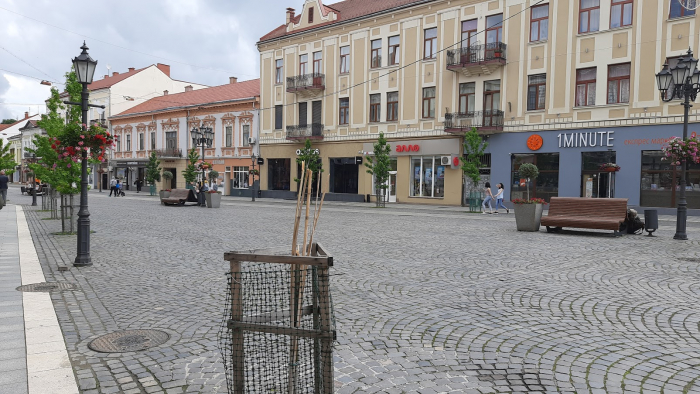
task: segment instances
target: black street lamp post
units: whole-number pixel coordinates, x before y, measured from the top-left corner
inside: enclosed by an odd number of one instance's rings
[[[74,262],[75,267],[91,266],[92,264],[90,253],[90,223],[88,205],[88,194],[87,151],[83,150],[81,161],[81,184],[80,207],[78,214],[77,249],[77,255]],[[87,86],[92,83],[97,61],[92,59],[88,54],[87,50],[89,49],[84,42],[81,47],[82,51],[80,55],[72,59],[73,69],[76,74],[78,82],[82,84],[81,99],[80,103],[65,101],[63,102],[67,104],[80,106],[82,111],[82,123],[84,128],[87,128],[88,118],[88,107],[105,108],[105,106],[89,104],[88,100],[89,94]]]
[[[37,206],[36,197],[37,192],[36,189],[36,177],[33,170],[32,172],[31,170],[32,180],[32,202],[31,206]],[[32,163],[36,163],[37,159],[35,154],[33,153],[29,153],[28,160],[28,161]]]
[[[252,186],[251,184],[252,191],[252,202],[255,202],[256,194],[256,188],[255,179],[256,175],[255,171],[255,167],[257,159],[257,156],[254,152],[251,156],[252,166]]]
[[[205,148],[211,148],[213,144],[214,133],[211,127],[194,127],[191,131],[191,136],[193,144],[193,147],[201,147],[202,151],[201,158],[202,162],[204,162],[205,152]],[[202,164],[202,185],[206,180],[205,173],[205,169]],[[202,192],[200,189],[200,195]]]
[[[693,54],[690,48],[686,55],[680,58],[676,66],[670,67],[665,63],[662,69],[656,76],[658,87],[661,94],[661,100],[665,102],[669,102],[675,99],[682,99],[684,108],[683,140],[687,140],[688,128],[689,110],[692,105],[690,102],[695,100],[700,89],[700,71],[696,68],[698,63],[698,59],[693,58]],[[677,211],[677,219],[676,232],[673,239],[683,240],[687,240],[686,226],[687,218],[686,184],[687,168],[687,160],[681,160],[681,172],[679,196]]]

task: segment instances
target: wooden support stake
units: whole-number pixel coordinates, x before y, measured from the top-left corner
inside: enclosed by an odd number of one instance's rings
[[[244,337],[242,329],[232,329],[232,358],[233,380],[233,394],[244,394],[245,386],[245,372]],[[231,274],[231,295],[232,321],[237,322],[241,322],[243,318],[242,279],[240,262],[230,262]]]

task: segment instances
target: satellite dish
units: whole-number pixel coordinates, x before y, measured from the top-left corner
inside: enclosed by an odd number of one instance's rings
[[[700,4],[697,0],[678,0],[682,7],[688,10],[693,10],[697,9]]]

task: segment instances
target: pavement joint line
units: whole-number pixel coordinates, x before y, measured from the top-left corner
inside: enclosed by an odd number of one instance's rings
[[[79,392],[61,329],[49,293],[34,293],[22,292],[24,311],[28,390],[29,394],[44,394],[50,386],[53,394],[75,394]],[[46,282],[31,235],[24,212],[21,206],[17,205],[16,210],[19,255],[22,285]],[[52,351],[47,351],[43,348],[50,344]]]

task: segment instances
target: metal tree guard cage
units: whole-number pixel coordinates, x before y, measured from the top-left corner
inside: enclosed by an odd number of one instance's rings
[[[224,253],[224,259],[230,262],[225,316],[219,334],[219,343],[225,367],[228,390],[229,394],[258,393],[281,393],[290,394],[311,393],[320,394],[333,393],[333,345],[335,338],[335,324],[329,287],[329,267],[333,266],[333,259],[319,243],[312,243],[310,256],[295,256],[268,249]]]

